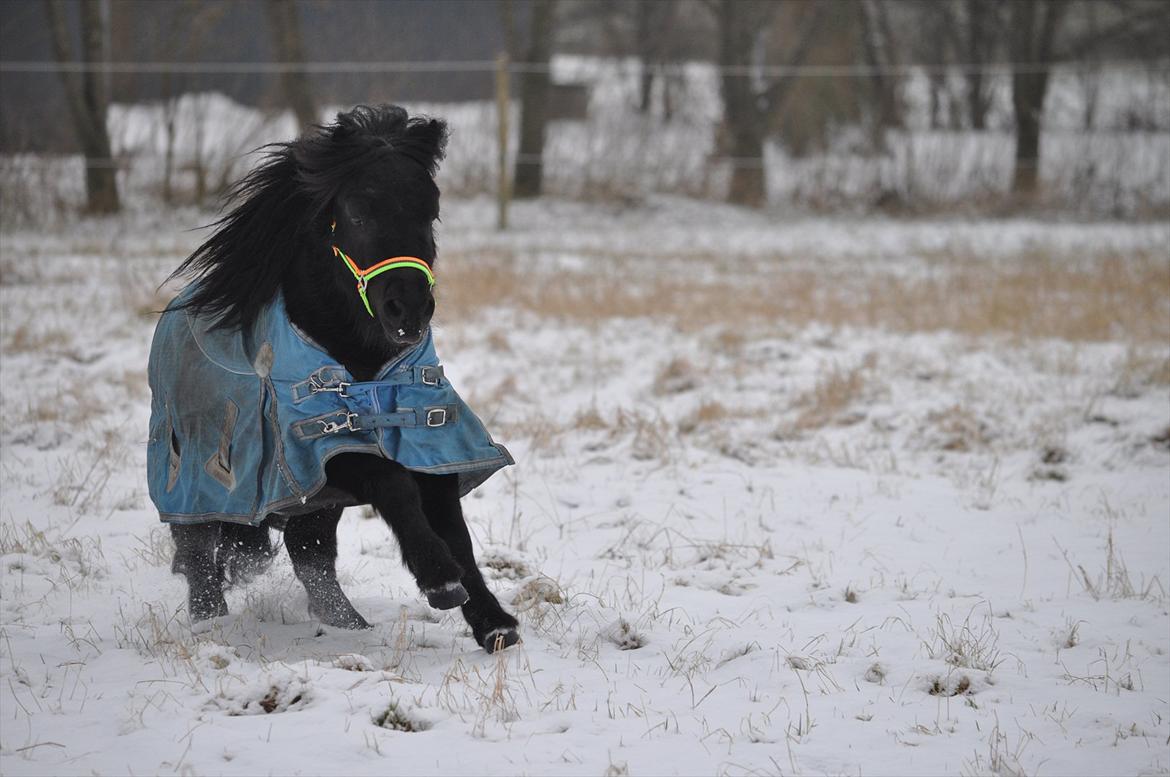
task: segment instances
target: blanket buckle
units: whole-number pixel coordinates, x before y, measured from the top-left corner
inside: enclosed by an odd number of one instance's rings
[[[310,386],[310,393],[332,392],[337,394],[341,397],[348,397],[346,390],[351,384],[340,380],[336,385],[328,385],[322,382],[319,376],[315,374],[310,376],[309,380]]]
[[[346,430],[353,432],[361,430],[361,427],[357,426],[355,422],[358,417],[358,413],[339,411],[338,415],[344,415],[345,419],[344,423],[333,421],[320,420],[322,427],[323,434],[331,434]]]

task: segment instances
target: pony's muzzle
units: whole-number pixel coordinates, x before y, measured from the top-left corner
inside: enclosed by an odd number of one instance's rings
[[[428,326],[435,308],[434,299],[427,285],[415,282],[415,278],[409,275],[404,278],[396,278],[385,284],[370,284],[370,298],[373,312],[387,338],[396,345],[413,345],[420,341]],[[420,274],[417,280],[424,280]]]

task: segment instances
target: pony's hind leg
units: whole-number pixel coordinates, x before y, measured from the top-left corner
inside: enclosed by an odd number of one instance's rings
[[[269,529],[265,526],[253,526],[229,523],[222,523],[216,549],[216,560],[222,578],[228,586],[245,583],[261,574],[271,563],[274,553],[269,538]]]
[[[187,525],[171,524],[171,532],[176,548],[171,571],[185,576],[188,584],[188,612],[192,621],[196,622],[227,614],[228,610],[224,597],[222,571],[216,562],[215,553],[221,526],[215,522]]]
[[[427,475],[415,473],[414,477],[418,483],[424,512],[434,531],[441,537],[464,570],[462,584],[468,592],[469,599],[462,609],[465,618],[471,627],[476,641],[489,653],[516,644],[519,640],[517,620],[503,609],[496,598],[487,587],[475,559],[472,543],[461,508],[457,475]]]
[[[336,531],[341,514],[340,507],[289,518],[284,531],[284,541],[296,575],[305,587],[308,596],[310,614],[327,625],[351,629],[369,629],[370,625],[356,610],[340,587],[336,573],[337,542]]]

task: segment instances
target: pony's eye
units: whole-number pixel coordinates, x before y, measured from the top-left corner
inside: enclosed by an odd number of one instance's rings
[[[350,219],[351,223],[356,226],[360,226],[364,224],[364,220],[360,217],[355,216],[351,216]]]

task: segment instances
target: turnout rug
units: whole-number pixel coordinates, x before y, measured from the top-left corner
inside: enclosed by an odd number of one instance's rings
[[[148,374],[152,395],[148,456],[148,491],[164,522],[186,523],[225,521],[258,525],[270,514],[295,515],[329,504],[355,504],[351,497],[326,488],[325,462],[341,452],[360,452],[386,457],[415,472],[459,475],[461,496],[513,461],[508,451],[494,441],[445,376],[429,328],[420,342],[382,367],[372,381],[359,382],[290,321],[279,293],[247,329],[214,329],[214,319],[171,306],[161,315],[151,346]],[[191,286],[175,299],[185,300]]]

